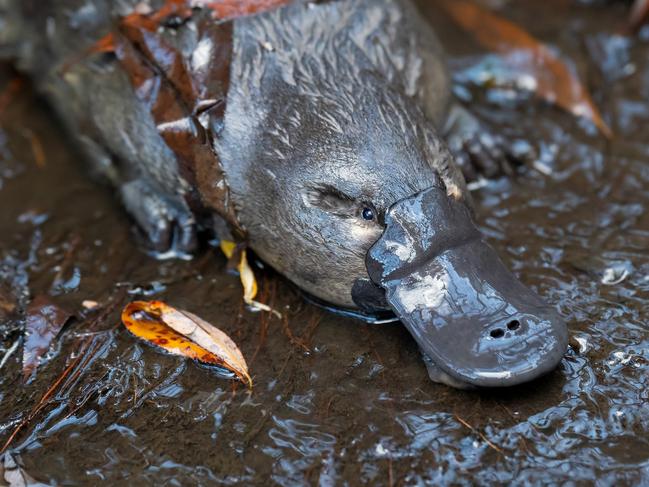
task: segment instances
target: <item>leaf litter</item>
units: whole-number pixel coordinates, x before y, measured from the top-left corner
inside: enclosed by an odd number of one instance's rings
[[[23,378],[26,382],[30,377],[32,377],[40,362],[42,357],[49,349],[52,342],[60,332],[63,327],[72,316],[72,314],[51,301],[48,297],[43,295],[35,298],[29,305],[26,312],[25,329],[25,336],[23,350]]]
[[[135,301],[128,304],[122,312],[122,322],[133,335],[173,354],[187,357],[203,363],[219,366],[231,371],[245,384],[252,389],[252,382],[246,361],[241,351],[228,335],[196,315],[190,312],[174,308],[161,301]]]
[[[225,256],[232,262],[238,271],[243,289],[243,298],[245,303],[253,309],[270,312],[281,319],[282,315],[271,307],[254,299],[258,293],[258,285],[253,271],[247,259],[247,253],[245,248],[239,248],[233,241],[223,240],[220,243],[220,247]]]
[[[444,0],[439,3],[458,25],[473,36],[480,45],[500,54],[504,64],[512,68],[511,75],[516,77],[514,82],[526,79],[532,81],[524,83],[526,87],[548,102],[556,105],[578,117],[588,118],[604,136],[611,139],[612,133],[592,99],[588,91],[571,68],[546,45],[512,22],[469,0]]]

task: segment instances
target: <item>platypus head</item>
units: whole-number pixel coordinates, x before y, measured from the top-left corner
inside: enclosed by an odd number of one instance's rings
[[[472,221],[465,184],[442,140],[414,97],[408,96],[397,79],[389,80],[374,70],[362,53],[345,44],[345,39],[317,41],[311,48],[301,50],[278,29],[289,25],[280,12],[248,21],[235,29],[234,61],[224,127],[218,145],[240,220],[249,233],[250,245],[260,257],[308,293],[336,306],[374,312],[384,309],[393,311],[410,331],[427,358],[432,379],[456,386],[506,386],[528,381],[556,367],[567,347],[567,329],[559,316],[513,276],[483,239]],[[301,21],[300,25],[313,36],[320,24]]]

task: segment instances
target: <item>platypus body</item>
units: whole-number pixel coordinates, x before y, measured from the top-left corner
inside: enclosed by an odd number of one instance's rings
[[[228,232],[251,247],[259,257],[309,294],[328,304],[371,315],[390,310],[404,323],[422,349],[432,379],[459,387],[506,386],[528,381],[556,367],[567,347],[567,328],[556,312],[510,274],[474,226],[463,176],[443,139],[454,120],[454,107],[441,47],[431,29],[408,0],[253,1],[147,0],[4,0],[2,52],[12,58],[53,105],[96,169],[112,181],[126,208],[159,252],[191,253],[195,249],[198,229],[209,229],[222,237]]]

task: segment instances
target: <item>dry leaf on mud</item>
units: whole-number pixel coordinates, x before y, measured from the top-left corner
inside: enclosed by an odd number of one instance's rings
[[[48,298],[44,296],[37,296],[29,305],[26,312],[25,331],[25,336],[23,350],[23,377],[25,381],[31,376],[37,367],[42,356],[50,347],[52,341],[59,333],[62,328],[72,315],[54,303]]]
[[[221,240],[220,247],[226,258],[230,259],[237,258],[236,267],[240,277],[244,292],[244,302],[250,306],[259,310],[271,312],[281,319],[281,314],[267,305],[254,300],[258,291],[258,285],[253,271],[248,262],[246,249],[238,249],[236,243],[226,240]]]
[[[204,363],[216,365],[230,370],[243,382],[252,388],[252,382],[245,359],[236,344],[222,331],[192,313],[174,308],[160,301],[136,301],[128,304],[122,312],[122,321],[128,330],[134,335],[171,353],[191,358]]]
[[[555,104],[577,116],[589,118],[605,136],[610,138],[612,134],[586,89],[566,63],[556,56],[548,47],[515,24],[468,0],[444,0],[440,3],[462,29],[468,32],[483,46],[501,54],[505,63],[513,68],[518,77],[525,76],[533,78],[536,85],[534,89],[535,93],[547,101]]]
[[[222,22],[235,19],[241,17],[259,13],[286,5],[293,0],[166,0],[158,9],[154,10],[146,3],[136,5],[132,13],[121,18],[120,21],[121,27],[129,27],[148,30],[153,33],[161,24],[166,19],[174,16],[184,20],[191,17],[194,8],[203,8],[212,12],[212,17]],[[115,34],[109,33],[98,41],[89,51],[93,53],[112,52],[117,48]]]
[[[632,32],[637,32],[649,19],[649,0],[635,0],[634,4],[633,4],[629,18],[629,27]]]

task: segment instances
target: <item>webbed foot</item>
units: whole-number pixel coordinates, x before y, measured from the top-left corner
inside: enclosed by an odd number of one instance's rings
[[[197,230],[195,218],[183,200],[170,198],[162,194],[145,181],[137,179],[124,184],[120,188],[121,197],[126,208],[138,225],[144,232],[158,257],[167,256],[186,256],[197,248]]]
[[[523,165],[534,159],[536,155],[532,146],[523,140],[509,141],[500,135],[492,133],[472,114],[459,104],[455,104],[451,108],[445,130],[448,145],[454,156],[468,183],[484,179],[513,175],[518,167]]]

